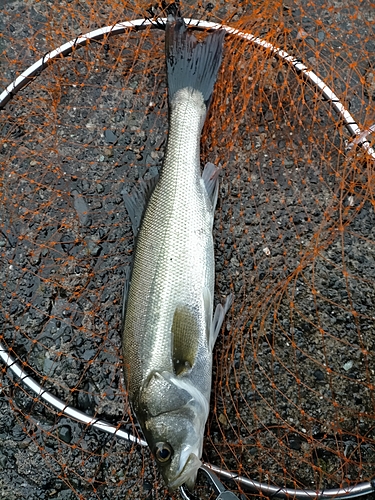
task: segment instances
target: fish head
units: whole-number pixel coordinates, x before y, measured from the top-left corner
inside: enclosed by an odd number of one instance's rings
[[[196,480],[198,470],[201,464],[200,458],[202,450],[203,435],[197,430],[188,414],[183,415],[181,411],[165,413],[155,417],[150,418],[146,423],[147,430],[146,434],[151,449],[164,480],[168,487],[172,491],[185,483],[192,490]]]
[[[209,405],[207,400],[188,378],[181,378],[168,372],[156,372],[151,376],[140,397],[137,415],[148,443],[165,482],[171,491],[184,484],[192,490],[196,480],[198,470],[201,465],[200,459],[202,454],[204,430],[208,414]]]

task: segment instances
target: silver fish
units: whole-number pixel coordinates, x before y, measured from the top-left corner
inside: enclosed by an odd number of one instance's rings
[[[212,231],[215,207],[218,194],[218,169],[212,163],[207,163],[202,176],[200,168],[200,136],[221,61],[224,31],[216,31],[199,43],[180,17],[169,16],[166,27],[166,53],[169,99],[169,132],[165,156],[160,178],[149,184],[144,183],[130,195],[123,193],[126,207],[131,219],[137,238],[131,278],[127,293],[123,329],[123,352],[125,381],[132,406],[164,479],[171,491],[185,483],[190,489],[194,486],[202,452],[204,430],[209,410],[213,347],[227,310],[232,302],[230,297],[224,306],[218,304],[213,318],[214,279],[214,251]]]

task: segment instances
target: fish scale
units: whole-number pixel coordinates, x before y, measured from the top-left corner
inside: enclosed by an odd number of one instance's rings
[[[124,348],[132,362],[132,374],[128,388],[130,396],[134,397],[143,381],[155,370],[172,370],[171,355],[171,327],[175,308],[182,303],[192,308],[197,314],[197,319],[202,329],[202,337],[207,337],[202,290],[206,286],[213,296],[214,282],[214,262],[212,228],[213,218],[212,205],[202,181],[199,159],[200,134],[206,112],[205,106],[193,105],[189,94],[187,104],[183,99],[171,110],[170,131],[166,155],[160,179],[149,201],[138,236],[136,254],[133,267],[131,284],[126,315],[125,330],[137,332],[137,339],[128,334],[124,337]],[[201,339],[201,348],[205,349],[205,342]],[[207,367],[207,373],[211,374],[211,367]]]
[[[137,235],[131,278],[126,295],[123,337],[124,374],[130,402],[165,481],[171,490],[185,483],[191,489],[194,485],[202,454],[204,430],[209,410],[212,370],[212,350],[230,300],[225,307],[218,305],[213,317],[213,306],[215,274],[212,228],[218,189],[218,168],[207,163],[202,176],[200,164],[200,138],[221,59],[224,32],[218,31],[207,36],[203,43],[198,42],[179,17],[169,16],[166,27],[166,54],[169,96],[169,132],[164,160],[159,180],[148,185],[143,181],[133,195],[124,194],[124,200]]]

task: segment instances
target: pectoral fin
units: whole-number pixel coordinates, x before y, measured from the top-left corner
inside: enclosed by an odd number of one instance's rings
[[[198,322],[192,311],[187,306],[181,306],[175,309],[172,327],[172,358],[175,374],[178,376],[190,370],[193,365],[197,355],[198,350],[199,334]]]

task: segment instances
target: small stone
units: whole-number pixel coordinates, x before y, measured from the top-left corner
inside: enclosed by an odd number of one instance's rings
[[[61,427],[60,428],[58,432],[59,436],[59,437],[61,440],[67,443],[70,443],[71,439],[72,439],[71,430],[70,426],[63,426]]]
[[[113,155],[113,150],[110,148],[103,148],[103,154],[107,157],[112,157]]]
[[[43,370],[46,375],[52,375],[53,370],[54,372],[55,365],[54,361],[49,358],[46,358],[44,359]]]
[[[87,220],[87,215],[89,211],[88,205],[86,203],[84,197],[75,189],[71,191],[71,196],[75,197],[74,198],[74,207],[77,212],[81,224],[85,224]]]
[[[148,492],[152,490],[153,488],[152,484],[149,482],[145,480],[143,482],[143,489]]]
[[[319,369],[315,370],[313,374],[316,379],[317,380],[321,381],[324,380],[325,377],[323,372]]]
[[[300,438],[298,437],[300,436],[294,436],[289,439],[289,447],[294,450],[299,450],[301,449],[301,445],[302,443]]]
[[[85,392],[81,391],[78,393],[77,400],[77,405],[79,409],[85,411],[91,408],[90,395]]]
[[[233,266],[238,267],[239,267],[240,263],[237,258],[237,256],[236,258],[235,256],[231,258],[231,261],[230,261]]]
[[[26,434],[23,431],[21,426],[17,424],[13,427],[12,431],[12,435],[15,441],[21,441],[25,439],[26,438]]]
[[[86,239],[87,243],[88,252],[93,256],[98,256],[101,250],[101,246],[96,244],[95,242],[90,239]]]
[[[94,357],[97,351],[94,349],[88,349],[86,350],[85,350],[82,356],[82,359],[86,361],[88,361]]]
[[[343,368],[345,371],[349,371],[353,366],[353,361],[349,360],[351,361],[346,362],[343,366]]]
[[[226,426],[228,423],[226,416],[222,413],[221,413],[218,418],[219,422],[223,425]]]
[[[110,129],[106,129],[104,135],[107,142],[111,144],[115,144],[117,142],[118,138]]]

